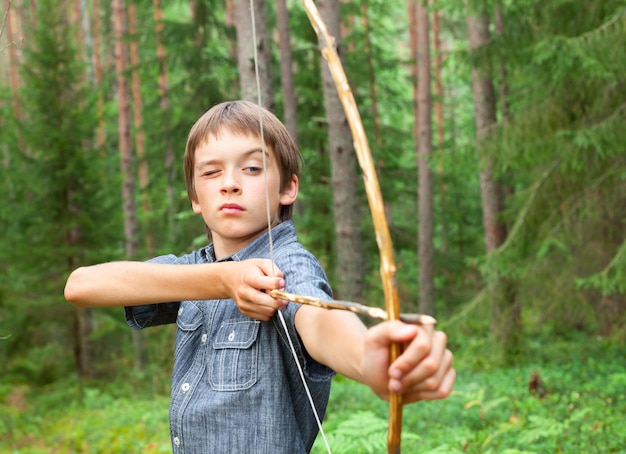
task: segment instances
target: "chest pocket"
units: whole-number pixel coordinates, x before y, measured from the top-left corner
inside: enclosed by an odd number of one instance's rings
[[[185,363],[193,358],[197,349],[199,348],[202,342],[202,337],[203,331],[201,328],[203,325],[203,314],[201,308],[197,306],[195,302],[182,302],[179,309],[176,323],[178,328],[177,333],[177,337],[175,353],[175,358]]]
[[[210,355],[208,380],[211,388],[217,391],[236,391],[248,389],[257,382],[257,371],[258,349],[257,340],[260,324],[258,320],[237,320],[223,322],[213,340],[213,350]]]

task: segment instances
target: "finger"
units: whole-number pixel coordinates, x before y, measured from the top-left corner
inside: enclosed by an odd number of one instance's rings
[[[242,282],[245,286],[251,287],[256,290],[267,290],[280,289],[285,287],[285,280],[281,277],[268,276],[260,274],[255,274],[253,275],[247,275],[243,277]]]
[[[446,375],[451,368],[452,370],[452,353],[446,349],[441,357],[435,360],[439,365],[435,373],[421,380],[412,380],[409,378],[407,386],[412,387],[413,390],[418,391],[434,391],[440,388],[441,385],[444,380]]]
[[[389,373],[393,378],[401,379],[410,373],[412,378],[416,381],[423,379],[436,372],[438,361],[445,351],[447,342],[447,337],[445,333],[440,331],[435,331],[430,327],[418,327],[417,335],[412,339],[410,343],[404,345],[402,353],[390,367]]]
[[[415,325],[406,324],[399,321],[389,321],[387,322],[383,322],[369,329],[366,341],[368,342],[368,348],[387,348],[393,343],[406,343],[412,341],[417,335],[419,327]]]
[[[277,309],[270,307],[266,306],[262,306],[254,304],[242,303],[238,307],[241,313],[246,316],[255,319],[263,321],[268,321],[273,316]]]
[[[436,331],[431,335],[427,332],[421,332],[390,367],[389,372],[390,378],[389,389],[394,392],[404,392],[408,389],[412,389],[419,385],[420,389],[434,389],[442,380],[446,370],[451,367],[452,355],[446,348],[447,338],[444,332]]]
[[[266,276],[275,277],[279,277],[281,278],[285,276],[282,271],[278,267],[275,263],[268,259],[260,259],[256,261],[257,265]]]
[[[287,302],[273,298],[268,293],[251,288],[242,288],[238,296],[241,304],[251,305],[256,306],[277,309],[281,308],[288,304]]]
[[[403,394],[403,402],[408,404],[411,403],[424,400],[437,400],[446,398],[451,394],[456,378],[456,370],[453,368],[449,368],[446,372],[440,384],[437,388],[429,390],[414,390]]]

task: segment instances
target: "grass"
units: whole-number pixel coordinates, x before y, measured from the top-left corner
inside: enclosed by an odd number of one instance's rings
[[[402,453],[626,453],[626,348],[598,340],[592,343],[588,340],[554,344],[543,348],[542,354],[534,355],[534,359],[512,367],[487,370],[474,370],[463,363],[474,362],[469,358],[461,358],[457,367],[458,376],[453,394],[447,400],[418,403],[404,407]],[[371,398],[364,389],[339,378],[333,388],[328,414],[324,426],[334,453],[385,452],[387,405]],[[536,372],[541,378],[542,388],[540,393],[529,389],[529,377]],[[327,452],[318,438],[314,453]]]
[[[16,388],[6,395],[12,405],[8,405],[8,411],[0,416],[0,452],[25,454],[80,453],[106,454],[119,453],[171,453],[167,415],[169,397],[164,395],[149,397],[144,395],[133,401],[128,396],[120,397],[98,388],[85,388],[81,399],[69,383],[65,382],[43,389]]]
[[[416,403],[405,407],[402,453],[626,453],[626,432],[624,424],[626,409],[626,347],[604,342],[577,341],[566,345],[549,345],[532,359],[508,368],[474,369],[470,358],[457,354],[458,377],[453,395],[442,401]],[[113,383],[80,384],[73,378],[42,387],[0,383],[0,452],[32,454],[57,453],[170,453],[167,417],[168,396],[161,386],[155,394],[142,377],[118,377]],[[324,423],[324,429],[333,453],[379,453],[386,451],[387,404],[377,399],[366,388],[338,376],[333,387],[330,405]],[[542,382],[543,396],[529,391],[528,379],[532,371],[539,372]],[[313,453],[326,452],[322,439],[318,437]]]

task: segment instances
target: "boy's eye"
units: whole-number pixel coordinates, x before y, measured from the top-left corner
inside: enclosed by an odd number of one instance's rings
[[[218,170],[206,170],[208,171],[204,171],[202,174],[203,177],[209,177],[214,175],[218,173],[220,171]]]
[[[248,166],[243,169],[246,171],[252,173],[261,173],[263,170],[263,168],[258,166]]]

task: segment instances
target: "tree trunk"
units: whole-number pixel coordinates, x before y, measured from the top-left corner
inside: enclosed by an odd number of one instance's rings
[[[164,117],[168,117],[170,108],[169,93],[169,81],[167,59],[167,52],[162,39],[164,25],[163,22],[163,11],[159,0],[153,0],[153,4],[155,27],[155,34],[158,65],[159,69],[158,82],[158,86],[160,101],[159,106]],[[170,234],[170,238],[177,238],[175,217],[177,204],[176,187],[177,173],[175,152],[170,137],[169,133],[162,139],[165,141],[164,160],[164,164],[166,179],[167,210],[169,223],[168,230]]]
[[[89,341],[89,337],[92,309],[90,308],[74,308],[74,330],[73,334],[74,354],[74,360],[79,377],[90,378],[94,376],[90,360],[91,356],[91,350]]]
[[[280,56],[281,84],[283,101],[283,112],[284,122],[286,127],[296,144],[298,143],[298,132],[297,101],[293,77],[293,62],[291,48],[291,35],[289,26],[287,5],[285,0],[276,0],[275,4],[276,8],[277,24],[279,40]]]
[[[137,157],[139,161],[138,173],[140,188],[140,195],[142,204],[146,239],[146,251],[149,257],[155,256],[153,241],[151,217],[152,211],[148,190],[149,186],[149,166],[145,156],[145,135],[143,127],[143,106],[141,92],[141,81],[139,73],[140,62],[139,51],[139,46],[137,38],[137,29],[136,8],[135,4],[131,2],[128,7],[129,25],[129,29],[131,37],[130,44],[130,56],[132,83],[133,115],[133,119],[135,134],[135,142]]]
[[[10,160],[9,157],[9,152],[7,144],[2,144],[2,166],[8,169]],[[9,65],[0,65],[0,80],[9,80]],[[0,22],[0,39],[4,34],[6,25],[4,17],[8,15],[8,11],[3,10],[2,15],[3,18]],[[0,120],[0,130],[3,130],[6,126],[6,120],[3,116]],[[0,54],[6,53],[6,50],[0,42]],[[0,109],[4,108],[4,99],[0,99]],[[8,186],[10,187],[10,183]]]
[[[88,378],[95,376],[93,365],[94,361],[92,344],[90,340],[93,324],[93,311],[90,307],[82,309],[75,309],[75,318],[76,328],[75,340],[76,360],[80,376]],[[82,26],[86,12],[81,7],[81,0],[73,0],[71,14],[68,10],[68,21],[73,24],[77,46],[76,53],[80,60],[88,61],[86,54],[86,33]],[[65,232],[65,240],[68,251],[75,251],[82,235],[81,230],[77,227],[68,227]],[[76,189],[70,185],[66,190],[67,211],[75,218],[80,216],[80,209],[76,203]],[[78,264],[77,258],[70,255],[67,259],[67,268],[68,272],[72,271]],[[81,77],[78,83],[83,87],[88,83],[85,77]],[[83,141],[83,150],[89,149],[89,141]],[[84,101],[82,106],[76,106],[84,111]]]
[[[435,10],[433,13],[433,47],[435,56],[434,61],[435,89],[435,98],[433,104],[435,112],[437,136],[437,146],[442,149],[444,140],[443,95],[443,87],[441,69],[443,61],[440,34],[440,12]],[[433,4],[436,2],[433,0]]]
[[[416,159],[418,170],[418,254],[419,276],[419,312],[434,315],[435,310],[434,301],[434,258],[433,235],[433,190],[432,173],[429,166],[429,157],[432,151],[431,90],[429,36],[429,22],[428,11],[419,1],[409,0],[410,48],[411,52],[414,99],[414,130],[416,145]]]
[[[382,138],[380,130],[380,118],[378,106],[377,87],[376,83],[374,65],[369,23],[368,14],[368,0],[362,0],[361,7],[361,21],[363,29],[365,54],[367,63],[369,87],[370,91],[371,113],[373,124],[373,130],[374,140],[377,147],[382,147]]]
[[[327,120],[329,148],[331,163],[331,177],[333,192],[333,202],[335,229],[337,290],[335,297],[357,301],[361,300],[364,280],[364,267],[365,259],[363,254],[360,225],[361,221],[360,202],[358,190],[357,162],[349,126],[328,67],[322,62],[322,74],[324,103]],[[337,0],[324,0],[318,2],[317,6],[330,34],[334,37],[338,55],[342,56],[342,42],[340,28],[340,8]]]
[[[503,209],[503,198],[501,185],[494,179],[492,169],[493,163],[491,158],[487,157],[483,160],[480,173],[480,181],[486,249],[487,253],[494,251],[503,243],[506,237],[506,230],[498,218]],[[474,65],[472,69],[472,85],[474,106],[475,122],[479,147],[481,143],[485,142],[496,123],[496,116],[494,87],[489,68],[485,68],[483,64],[483,68]],[[467,21],[470,47],[473,52],[486,45],[489,41],[489,22],[486,13],[476,17],[468,17]]]
[[[297,108],[297,96],[295,91],[295,87],[293,73],[293,61],[291,47],[291,34],[289,24],[286,0],[276,0],[276,4],[277,26],[279,38],[280,59],[281,81],[283,104],[283,116],[285,125],[296,145],[299,143]],[[294,211],[298,214],[302,214],[302,205],[299,199],[294,203]]]
[[[120,166],[122,177],[122,191],[124,222],[125,244],[126,258],[131,259],[135,258],[137,250],[137,233],[136,210],[134,199],[133,156],[131,133],[130,104],[130,93],[128,81],[125,76],[128,66],[128,54],[125,43],[126,38],[126,26],[124,0],[112,0],[113,11],[115,42],[115,60],[118,108],[118,134],[120,153]]]
[[[499,57],[499,73],[500,77],[499,90],[499,100],[501,116],[503,121],[508,122],[510,121],[510,108],[508,98],[509,87],[508,86],[508,76],[506,60],[506,57],[502,52]],[[500,37],[502,37],[504,30],[502,7],[501,2],[497,1],[495,7],[495,24],[496,34]]]
[[[20,78],[19,77],[19,59],[18,54],[19,42],[22,38],[17,35],[18,23],[18,14],[16,9],[11,4],[10,0],[5,0],[5,7],[7,16],[5,24],[6,29],[9,66],[9,78],[12,96],[12,104],[13,114],[17,121],[21,121],[21,107],[19,99]],[[20,149],[24,148],[20,143]]]
[[[93,55],[92,59],[94,68],[94,82],[97,95],[97,120],[96,143],[97,148],[101,154],[104,154],[105,133],[104,110],[104,101],[102,91],[102,84],[103,76],[101,52],[100,48],[101,44],[100,39],[100,22],[99,15],[100,13],[99,0],[93,0],[92,24],[93,46]]]
[[[435,95],[433,105],[435,113],[435,119],[437,135],[436,147],[442,154],[444,146],[444,126],[443,103],[444,98],[442,76],[441,71],[443,59],[440,36],[440,13],[436,9],[433,13],[433,47],[435,56],[434,61]],[[447,189],[445,181],[443,177],[444,171],[442,166],[438,164],[437,171],[439,178],[438,193],[440,208],[441,212],[445,212],[447,203]],[[445,258],[449,249],[449,231],[448,222],[443,215],[441,221],[441,252]],[[435,0],[431,2],[434,4]]]
[[[21,122],[22,118],[20,101],[19,96],[20,83],[19,72],[19,60],[18,51],[19,45],[17,36],[18,22],[18,12],[9,0],[4,1],[5,8],[1,24],[5,27],[7,43],[6,51],[8,55],[8,76],[11,93],[11,105],[14,117],[16,122]],[[3,159],[5,167],[9,167],[11,162],[10,151],[7,147],[4,151]],[[18,137],[18,145],[20,150],[24,150],[24,145],[20,134]],[[0,48],[0,52],[4,52],[5,49]]]
[[[77,50],[79,55],[84,55],[84,49],[85,37],[83,33],[82,22],[83,15],[81,5],[81,0],[73,0],[71,18],[71,23],[74,25],[75,29],[74,28]]]
[[[509,278],[505,284],[505,294],[510,306],[507,326],[510,326],[511,333],[506,333],[504,337],[511,340],[509,348],[513,354],[517,352],[519,342],[521,342],[520,336],[522,325],[522,316],[521,312],[522,308],[518,294],[518,284]],[[499,102],[502,121],[508,123],[511,119],[509,100],[509,93],[507,63],[506,56],[501,54],[499,60]],[[495,7],[495,24],[496,34],[501,38],[504,32],[504,22],[501,2],[497,1]],[[514,187],[510,184],[505,184],[502,189],[502,203],[503,209],[506,205],[506,198],[512,196],[514,192]],[[508,236],[508,226],[505,226],[505,236]],[[508,181],[513,181],[513,178],[507,178]]]
[[[491,283],[491,326],[492,332],[507,360],[515,352],[518,346],[521,325],[520,310],[516,295],[517,287],[514,281],[497,275],[497,279]],[[487,254],[493,252],[505,242],[507,234],[506,226],[498,219],[504,208],[503,186],[493,176],[493,158],[484,157],[480,173],[480,185],[486,250]],[[484,65],[474,65],[472,71],[472,85],[478,148],[489,139],[491,131],[496,126],[496,114],[495,95],[490,66]],[[475,53],[490,41],[488,16],[484,12],[477,16],[467,18],[470,49]]]
[[[125,77],[128,66],[128,55],[125,43],[127,37],[124,0],[112,0],[115,47],[115,61],[118,108],[118,133],[120,153],[120,166],[122,177],[122,197],[124,222],[125,254],[127,259],[131,260],[136,258],[137,252],[137,225],[135,199],[135,189],[133,171],[133,157],[131,133],[130,100],[129,84]],[[135,351],[135,367],[140,371],[145,364],[143,335],[138,331],[132,330],[132,334]]]
[[[240,87],[243,99],[257,103],[260,95],[262,105],[274,112],[274,100],[273,81],[271,75],[271,43],[267,26],[266,0],[255,0],[254,5],[254,25],[252,21],[249,0],[233,0],[237,39],[237,61],[239,72]],[[255,50],[253,44],[254,40],[253,29],[256,29],[256,60],[258,68],[260,94],[257,86],[255,63]]]

